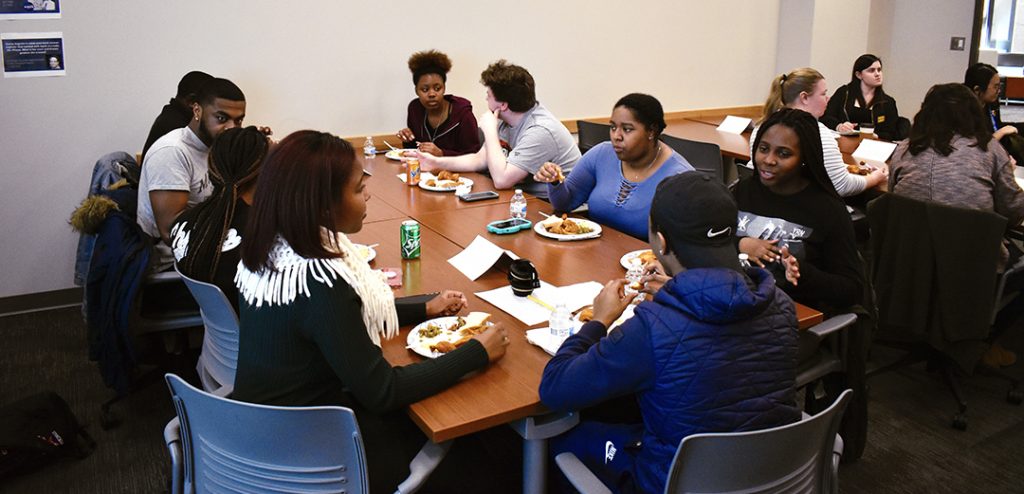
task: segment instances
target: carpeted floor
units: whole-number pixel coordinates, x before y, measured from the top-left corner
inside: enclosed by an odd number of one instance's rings
[[[846,493],[1019,493],[1024,492],[1024,408],[1005,403],[1006,385],[992,378],[975,377],[964,380],[969,405],[970,428],[966,432],[955,431],[948,426],[955,406],[938,377],[919,366],[885,375],[871,381],[869,443],[861,461],[841,466],[840,491]],[[174,413],[164,384],[158,381],[114,407],[126,419],[120,427],[106,432],[99,427],[99,404],[113,394],[103,385],[95,365],[87,359],[84,327],[76,307],[0,318],[0,341],[4,341],[0,362],[0,405],[40,390],[49,389],[63,395],[100,445],[90,458],[57,464],[14,479],[0,480],[0,493],[164,493],[168,461],[161,430]],[[514,480],[502,477],[488,493],[519,490]],[[1024,364],[1018,363],[1010,370],[1024,376]],[[881,359],[890,356],[879,350],[874,357]],[[1019,340],[1012,346],[1024,355]]]

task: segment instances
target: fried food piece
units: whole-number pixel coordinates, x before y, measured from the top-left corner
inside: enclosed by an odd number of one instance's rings
[[[440,342],[433,344],[429,347],[431,351],[435,351],[441,353],[447,353],[452,351],[457,348],[453,343],[446,341],[440,341]]]
[[[428,179],[424,184],[430,187],[436,187],[436,183],[437,183],[435,179]]]
[[[557,170],[557,175],[555,181],[555,183],[561,183],[565,181],[565,177],[560,167]]]
[[[456,173],[446,170],[442,170],[436,174],[436,179],[439,181],[450,181],[459,182],[460,178],[460,174]]]
[[[588,233],[593,230],[589,227],[584,225],[567,217],[567,214],[562,214],[562,222],[546,225],[545,226],[547,231],[554,234],[571,235]]]
[[[583,308],[578,312],[578,320],[583,323],[587,322],[593,319],[593,306],[587,306]]]
[[[859,165],[853,164],[848,164],[847,169],[849,173],[859,175],[867,175],[871,173],[871,168],[867,166],[865,162],[861,161]]]
[[[635,282],[630,283],[629,288],[633,290],[637,291],[641,290],[643,286],[642,285],[639,281]]]
[[[647,250],[640,253],[637,257],[640,261],[642,265],[646,265],[652,262],[657,260],[656,255],[651,250]]]

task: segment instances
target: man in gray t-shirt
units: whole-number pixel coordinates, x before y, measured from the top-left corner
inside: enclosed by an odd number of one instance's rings
[[[534,80],[525,68],[500,60],[487,67],[481,76],[481,82],[486,86],[488,110],[477,119],[484,136],[484,145],[477,153],[453,157],[441,157],[420,153],[419,159],[424,171],[443,169],[454,171],[489,173],[497,189],[521,188],[526,192],[542,198],[547,198],[547,188],[531,178],[545,162],[553,162],[561,167],[563,174],[568,174],[581,156],[574,139],[568,129],[542,105],[536,101]]]
[[[180,213],[206,199],[212,192],[213,188],[208,176],[208,161],[209,147],[215,137],[225,130],[242,125],[246,106],[244,95],[236,85],[225,79],[214,79],[204,84],[193,107],[193,118],[185,128],[172,131],[157,140],[147,153],[143,162],[138,195],[137,221],[143,231],[160,241],[156,242],[156,269],[165,269],[174,260],[168,246],[170,226]]]

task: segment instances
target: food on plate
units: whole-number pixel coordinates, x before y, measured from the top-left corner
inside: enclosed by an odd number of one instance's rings
[[[543,224],[545,228],[548,232],[553,234],[572,235],[590,233],[593,229],[580,222],[568,218],[566,213],[561,216],[561,221],[545,221]]]
[[[848,164],[847,167],[848,172],[853,174],[860,175],[867,175],[871,173],[872,169],[862,161],[859,165],[855,164]]]
[[[629,284],[629,288],[637,291],[641,290],[643,286],[642,285],[639,281],[636,281]]]
[[[448,353],[463,345],[476,335],[486,331],[489,327],[490,314],[483,312],[472,312],[466,316],[457,318],[454,323],[446,327],[432,323],[419,330],[420,339],[429,339],[444,336],[441,340],[429,345],[429,350],[440,353]]]
[[[577,319],[582,323],[588,322],[593,319],[593,306],[591,305],[582,308],[577,311]]]
[[[656,256],[652,250],[645,250],[638,254],[637,257],[642,265],[646,265],[657,260]]]
[[[436,174],[436,176],[425,181],[425,185],[429,187],[448,188],[454,188],[463,182],[459,174],[446,170],[442,170]]]

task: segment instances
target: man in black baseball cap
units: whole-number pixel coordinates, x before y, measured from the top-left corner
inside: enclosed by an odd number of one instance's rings
[[[624,492],[664,492],[669,466],[682,438],[695,433],[749,431],[778,426],[800,420],[794,392],[798,332],[794,305],[765,269],[740,267],[734,241],[738,210],[725,186],[698,172],[685,172],[660,182],[650,210],[650,244],[666,271],[665,282],[651,300],[638,304],[631,319],[608,331],[634,297],[624,295],[624,280],[610,281],[594,301],[594,318],[564,342],[543,372],[539,393],[542,402],[553,411],[566,411],[611,406],[613,398],[634,395],[641,411],[636,423],[609,423],[587,420],[548,443],[552,456],[571,451],[607,485]],[[589,415],[611,415],[606,409]]]

